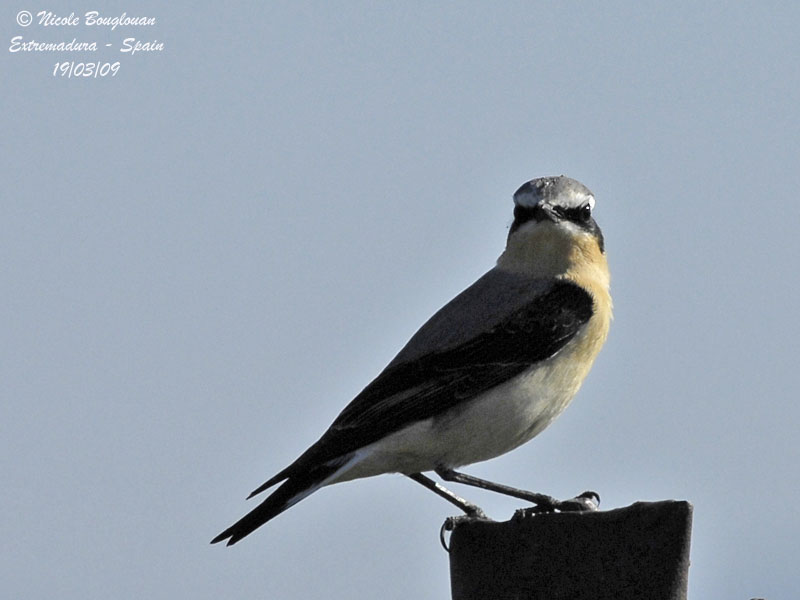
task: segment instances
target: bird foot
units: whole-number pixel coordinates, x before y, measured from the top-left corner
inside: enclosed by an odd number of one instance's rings
[[[476,510],[475,510],[468,514],[448,517],[441,526],[440,531],[440,542],[443,548],[449,553],[450,551],[447,541],[447,532],[452,532],[460,523],[478,521],[494,521],[479,508],[475,506]]]
[[[550,497],[537,502],[535,506],[517,510],[514,514],[513,519],[517,520],[540,514],[556,512],[592,512],[597,511],[600,503],[600,497],[596,492],[590,491],[586,491],[573,498],[563,501]]]

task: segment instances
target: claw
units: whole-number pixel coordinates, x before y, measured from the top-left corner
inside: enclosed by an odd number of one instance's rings
[[[590,491],[586,491],[571,499],[562,501],[551,499],[540,502],[532,507],[516,510],[512,519],[518,520],[534,515],[555,512],[590,512],[597,511],[600,503],[600,497],[596,492]]]
[[[455,517],[451,517],[448,519],[455,519],[456,522],[461,521],[467,519],[491,520],[486,514],[480,507],[475,506],[470,512],[463,516]]]
[[[440,528],[440,542],[445,551],[449,553],[450,549],[446,540],[446,532],[452,532],[461,522],[479,520],[492,521],[480,508],[476,507],[477,510],[469,514],[447,517]]]
[[[590,491],[586,491],[574,498],[561,502],[557,508],[562,512],[590,512],[598,510],[600,502],[600,497],[596,492]]]

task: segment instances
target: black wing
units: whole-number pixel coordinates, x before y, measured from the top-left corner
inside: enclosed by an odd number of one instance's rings
[[[212,543],[228,540],[229,545],[235,543],[318,487],[347,460],[348,454],[412,423],[438,416],[518,374],[531,365],[553,356],[577,334],[593,314],[593,300],[588,293],[573,283],[562,280],[536,280],[494,270],[488,273],[433,316],[415,335],[386,369],[345,408],[321,439],[289,466],[254,491],[252,496],[283,480],[283,484],[257,507],[214,539]]]
[[[463,332],[441,331],[442,339],[449,337],[460,341],[440,351],[421,354],[412,347],[419,336],[430,337],[430,332],[447,326],[451,315],[465,314],[459,310],[450,310],[452,304],[480,304],[484,288],[493,288],[493,293],[487,296],[488,303],[496,302],[497,288],[491,281],[481,286],[481,280],[446,306],[426,324],[394,361],[345,408],[322,437],[291,465],[253,492],[257,493],[277,482],[312,466],[317,466],[374,442],[412,423],[441,415],[450,409],[513,377],[532,365],[553,356],[572,339],[593,314],[593,301],[590,294],[572,282],[561,280],[547,282],[543,292],[541,279],[535,285],[530,278],[525,286],[534,293],[533,297],[520,296],[518,290],[509,288],[509,295],[517,294],[516,307],[502,319],[481,328],[479,322],[469,328],[480,332],[469,337]]]

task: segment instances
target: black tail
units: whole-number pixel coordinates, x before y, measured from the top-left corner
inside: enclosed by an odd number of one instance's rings
[[[279,482],[291,477],[292,470],[297,470],[294,463],[286,468],[264,483],[250,493],[247,498],[248,500],[264,491]]]
[[[230,527],[214,538],[210,543],[214,544],[227,539],[227,546],[233,545],[279,514],[318,489],[327,478],[339,469],[341,464],[319,466],[306,473],[292,475],[258,506]],[[276,482],[280,480],[279,475],[270,482]],[[261,489],[266,489],[263,485]]]

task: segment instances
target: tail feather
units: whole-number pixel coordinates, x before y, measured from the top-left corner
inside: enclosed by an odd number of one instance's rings
[[[290,472],[291,467],[286,468],[261,485],[250,493],[247,497],[248,500],[264,491],[270,487],[283,480],[291,477]]]
[[[276,484],[284,480],[293,478],[315,468],[319,465],[324,464],[333,464],[342,465],[349,454],[336,453],[332,454],[326,444],[326,440],[331,432],[327,432],[323,437],[310,447],[299,457],[295,461],[272,477],[250,493],[247,500],[261,493]]]
[[[336,464],[328,464],[319,466],[303,474],[291,476],[259,505],[230,527],[214,538],[210,543],[214,544],[226,540],[228,546],[233,545],[282,512],[286,510],[324,485],[340,470],[342,463],[337,461]],[[250,495],[252,496],[280,480],[279,474]]]

